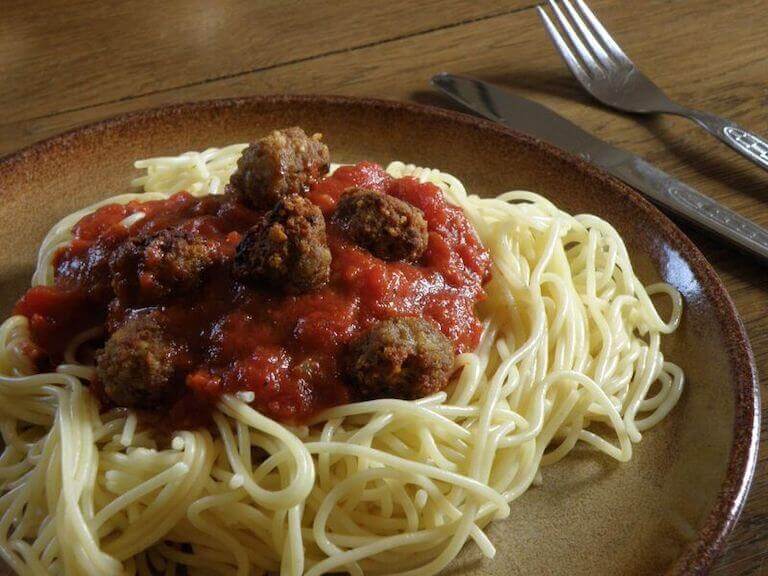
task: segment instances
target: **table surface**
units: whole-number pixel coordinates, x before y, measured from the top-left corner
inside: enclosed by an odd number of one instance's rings
[[[421,0],[311,2],[231,0],[226,1],[190,0],[104,2],[76,0],[5,1],[0,18],[0,156],[67,129],[120,113],[178,101],[272,93],[326,93],[408,100],[451,107],[450,103],[430,90],[427,78],[442,70],[467,74],[504,85],[549,105],[592,133],[634,152],[742,214],[768,227],[768,176],[685,120],[672,117],[632,117],[606,110],[585,95],[556,55],[537,18],[534,0]],[[768,134],[768,16],[765,1],[665,0],[620,1],[590,0],[590,4],[629,54],[671,96],[686,104],[729,118],[763,135]],[[768,269],[681,223],[720,274],[748,329],[760,374],[768,376]],[[762,450],[752,491],[743,514],[712,574],[768,574],[768,416],[764,416]]]

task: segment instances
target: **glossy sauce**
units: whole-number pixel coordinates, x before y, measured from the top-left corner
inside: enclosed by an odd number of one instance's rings
[[[490,260],[461,210],[447,204],[438,188],[409,178],[393,179],[376,164],[363,163],[341,169],[311,187],[308,196],[326,215],[329,248],[332,254],[330,283],[316,292],[293,297],[245,285],[231,278],[227,267],[243,234],[264,214],[246,207],[229,195],[197,198],[182,192],[166,200],[105,206],[77,222],[72,243],[55,255],[55,286],[31,288],[16,306],[16,312],[28,316],[36,349],[29,354],[41,364],[56,365],[72,337],[86,329],[103,324],[110,334],[130,315],[145,313],[116,298],[109,268],[109,256],[127,238],[169,228],[197,231],[216,247],[224,263],[209,272],[201,289],[192,295],[172,297],[149,307],[159,315],[170,337],[187,349],[180,367],[186,391],[170,411],[174,426],[198,424],[220,394],[241,391],[254,392],[254,408],[280,421],[301,422],[323,408],[348,402],[351,396],[342,379],[339,360],[346,343],[377,320],[400,316],[420,316],[435,321],[454,344],[456,354],[476,347],[481,329],[473,305],[484,297],[483,286],[489,274]],[[341,192],[355,185],[391,194],[422,209],[429,227],[429,244],[419,263],[383,262],[350,242],[335,229],[330,218]],[[146,215],[127,230],[120,222],[138,211]]]

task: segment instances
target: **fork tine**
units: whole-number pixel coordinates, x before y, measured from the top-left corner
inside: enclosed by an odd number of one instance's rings
[[[573,6],[570,0],[561,0],[566,9],[571,19],[579,30],[587,45],[598,60],[602,63],[604,67],[609,68],[613,66],[613,62],[600,43],[595,37],[589,27],[579,13]]]
[[[576,79],[586,88],[590,81],[590,77],[581,65],[575,55],[562,37],[557,29],[541,6],[537,6],[537,11],[545,26],[550,37],[558,51]]]
[[[588,48],[583,43],[579,35],[574,29],[568,19],[562,11],[555,0],[549,0],[549,4],[554,12],[557,19],[566,36],[574,47],[585,65],[592,76],[597,76],[602,75],[603,71]]]
[[[632,62],[617,43],[588,6],[584,0],[575,0],[582,13],[587,20],[610,55],[618,62],[625,65],[635,67]]]

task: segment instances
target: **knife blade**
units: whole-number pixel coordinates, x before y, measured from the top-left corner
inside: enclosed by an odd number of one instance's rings
[[[768,230],[722,205],[628,151],[616,147],[590,134],[543,105],[519,96],[492,84],[472,78],[444,73],[432,77],[432,85],[465,107],[489,119],[500,123],[512,129],[545,141],[596,165],[644,194],[652,201],[710,232],[727,240],[736,246],[768,261]]]

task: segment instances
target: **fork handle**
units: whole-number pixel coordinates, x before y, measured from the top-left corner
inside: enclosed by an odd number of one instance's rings
[[[691,119],[744,157],[768,171],[768,141],[753,133],[724,118],[718,117],[701,111],[686,109],[679,113]]]

